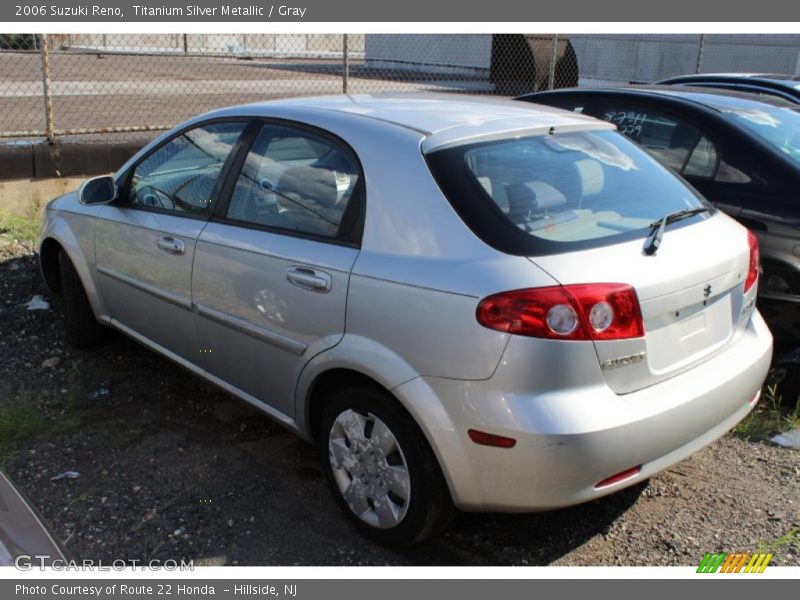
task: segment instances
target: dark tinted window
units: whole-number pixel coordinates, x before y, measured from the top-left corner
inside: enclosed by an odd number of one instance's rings
[[[677,119],[658,110],[647,107],[640,107],[609,101],[600,106],[592,109],[595,115],[617,126],[618,131],[649,150],[659,160],[680,174],[701,177],[713,177],[717,162],[717,151],[712,142],[696,127],[682,120]]]
[[[136,166],[133,172],[127,198],[129,205],[134,206],[197,214],[205,213],[210,207],[214,186],[227,158],[246,125],[242,122],[224,122],[191,129],[172,139],[149,155]]]
[[[232,220],[332,238],[337,236],[343,218],[360,178],[360,171],[351,155],[335,142],[307,131],[284,126],[265,125],[259,133],[246,159],[232,195],[226,217]]]
[[[577,113],[583,113],[590,99],[586,95],[573,96],[562,94],[553,95],[547,94],[541,95],[535,94],[529,97],[529,101],[535,104],[540,103],[544,105],[562,109]]]
[[[752,104],[746,107],[730,106],[722,109],[724,114],[739,125],[753,133],[782,154],[790,158],[796,163],[800,163],[800,113],[794,108],[776,108],[765,105]]]

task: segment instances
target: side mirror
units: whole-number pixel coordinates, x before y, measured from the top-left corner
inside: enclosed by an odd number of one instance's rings
[[[117,188],[113,177],[109,175],[92,178],[82,184],[78,192],[79,200],[82,204],[107,204],[114,201],[117,197]]]

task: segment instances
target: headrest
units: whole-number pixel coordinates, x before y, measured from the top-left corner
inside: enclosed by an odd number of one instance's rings
[[[604,184],[604,174],[602,166],[598,161],[591,159],[585,159],[574,162],[580,178],[582,189],[582,197],[598,194],[602,191]]]
[[[533,210],[540,210],[565,205],[567,201],[565,196],[553,186],[541,181],[531,181],[529,182],[516,182],[506,186],[506,191],[510,212],[516,214]]]
[[[333,208],[337,201],[337,189],[335,176],[333,172],[327,169],[305,166],[289,168],[280,178],[276,187],[276,192],[280,195],[287,196],[305,206],[310,201],[323,208]]]

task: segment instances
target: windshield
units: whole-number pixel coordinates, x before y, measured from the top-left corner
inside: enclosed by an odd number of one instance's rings
[[[722,111],[740,125],[754,133],[769,144],[795,161],[800,163],[800,115],[796,109],[776,109],[766,106],[762,108],[740,108],[726,107]]]
[[[513,254],[548,254],[598,246],[644,237],[649,233],[651,223],[669,213],[704,206],[704,202],[695,192],[636,145],[615,131],[601,130],[513,138],[476,143],[434,151],[427,157],[435,178],[461,217],[476,234],[494,247]],[[674,225],[678,227],[706,217],[702,215]]]

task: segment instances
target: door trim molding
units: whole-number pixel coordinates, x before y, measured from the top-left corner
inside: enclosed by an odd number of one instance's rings
[[[198,304],[194,303],[193,307],[197,315],[204,317],[256,339],[263,341],[297,356],[304,355],[308,345],[289,337],[255,325],[249,322],[220,311]]]
[[[230,384],[216,376],[204,370],[197,365],[179,356],[138,333],[117,320],[109,317],[100,317],[102,322],[115,328],[150,350],[159,354],[183,367],[192,373],[197,375],[244,401],[285,427],[301,436],[306,435],[298,426],[294,418],[259,399]]]
[[[97,272],[127,285],[154,297],[189,311],[192,311],[192,304],[190,299],[175,293],[163,290],[153,285],[134,278],[103,266],[96,266]]]

